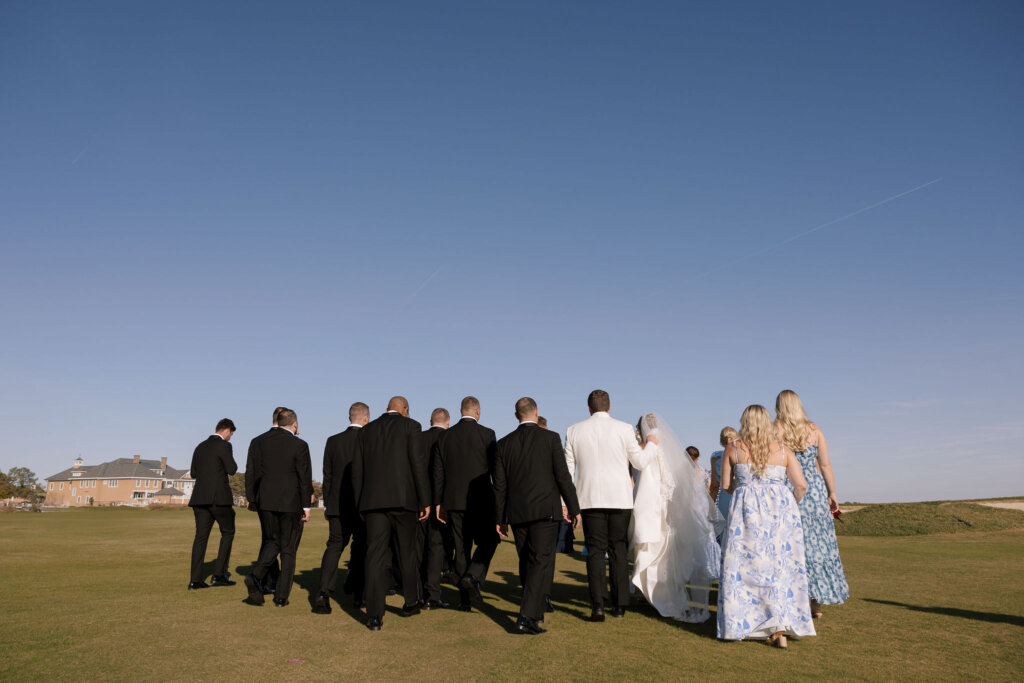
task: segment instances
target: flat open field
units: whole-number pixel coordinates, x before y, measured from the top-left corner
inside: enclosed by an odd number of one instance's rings
[[[840,536],[840,545],[854,598],[843,606],[826,609],[816,637],[792,642],[786,652],[755,642],[725,643],[715,640],[713,622],[695,626],[665,621],[646,607],[596,625],[582,620],[589,613],[584,564],[578,556],[559,555],[554,593],[557,612],[547,618],[548,633],[534,637],[510,634],[519,599],[512,543],[502,543],[484,589],[489,605],[485,612],[435,611],[407,619],[388,613],[382,633],[367,632],[359,615],[338,607],[328,616],[310,614],[308,602],[316,589],[327,524],[317,512],[303,536],[291,605],[283,609],[247,606],[241,578],[256,555],[259,536],[256,514],[239,511],[232,565],[238,586],[186,592],[193,523],[189,510],[80,509],[45,513],[0,514],[0,645],[0,680],[432,680],[445,679],[642,680],[792,678],[875,680],[914,679],[1021,680],[1024,676],[1024,528],[901,537]],[[445,587],[447,601],[457,600],[454,588]],[[388,598],[391,610],[401,605],[401,597]],[[212,560],[218,534],[215,529],[208,558]]]

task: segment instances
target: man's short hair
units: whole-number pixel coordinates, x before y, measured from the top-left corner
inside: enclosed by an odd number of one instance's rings
[[[215,432],[219,432],[226,429],[233,433],[236,431],[235,425],[231,419],[225,418],[219,421],[216,426]]]
[[[531,397],[523,397],[518,400],[515,405],[515,413],[517,418],[521,419],[526,416],[537,411],[537,403]]]
[[[688,455],[694,460],[698,458],[700,454],[698,449],[694,446],[688,446],[685,450]]]
[[[292,410],[284,407],[277,416],[277,422],[279,427],[287,427],[296,424],[297,420],[297,414]]]
[[[588,406],[590,410],[594,412],[605,411],[609,411],[610,407],[610,398],[608,392],[598,389],[596,389],[589,394],[588,399]]]
[[[277,425],[279,416],[283,411],[288,410],[287,407],[279,406],[274,409],[273,416],[273,423]]]
[[[475,396],[467,396],[461,400],[461,413],[465,415],[472,410],[480,408],[480,402]]]
[[[430,424],[433,425],[444,422],[450,422],[450,415],[447,409],[439,407],[434,409],[431,414],[430,420]]]
[[[537,422],[539,426],[546,429],[548,425],[547,419],[546,418],[542,416],[538,416],[538,418]]]
[[[369,417],[369,408],[367,404],[360,402],[355,402],[350,406],[349,415],[350,422],[354,422],[355,420],[364,416]]]
[[[403,410],[408,411],[409,407],[408,400],[404,397],[399,395],[391,398],[388,404],[388,410],[395,410],[399,412]]]

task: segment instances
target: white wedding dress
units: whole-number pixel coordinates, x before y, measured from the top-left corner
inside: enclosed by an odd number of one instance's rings
[[[721,550],[715,538],[725,524],[700,476],[679,440],[659,415],[649,412],[641,420],[641,439],[645,441],[649,434],[656,434],[659,444],[647,444],[646,449],[656,448],[656,456],[638,475],[630,534],[630,547],[634,560],[633,584],[662,616],[693,623],[709,619],[708,598],[712,581],[721,577]]]

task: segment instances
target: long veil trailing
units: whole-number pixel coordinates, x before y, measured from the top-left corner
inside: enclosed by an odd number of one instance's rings
[[[656,458],[639,473],[631,532],[631,548],[634,555],[633,583],[662,616],[693,623],[706,621],[710,616],[708,601],[712,580],[719,578],[721,563],[720,548],[714,540],[718,529],[724,523],[695,467],[678,438],[660,415],[648,412],[640,420],[640,433],[643,441],[651,434],[657,435]]]

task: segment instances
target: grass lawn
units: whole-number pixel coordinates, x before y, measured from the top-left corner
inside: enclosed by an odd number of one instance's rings
[[[899,537],[841,536],[840,545],[853,596],[846,605],[825,609],[816,637],[792,642],[786,652],[755,642],[725,643],[715,640],[713,622],[694,626],[663,620],[647,607],[628,613],[625,619],[593,624],[582,620],[589,612],[584,564],[578,556],[559,555],[553,599],[558,610],[547,618],[548,633],[534,637],[509,634],[519,604],[514,546],[501,544],[485,587],[489,607],[483,612],[436,611],[403,620],[396,613],[402,598],[391,597],[382,633],[370,633],[350,609],[335,608],[333,615],[311,615],[308,601],[316,590],[327,524],[316,512],[299,548],[297,584],[286,609],[247,606],[242,578],[259,549],[256,514],[239,511],[232,565],[238,586],[186,592],[193,523],[189,510],[75,509],[57,512],[0,514],[0,646],[0,680],[429,680],[448,679],[641,680],[791,678],[840,679],[960,679],[992,681],[1024,679],[1024,529]],[[458,601],[454,589],[445,585],[445,600]],[[207,558],[212,560],[218,536],[215,528]]]

